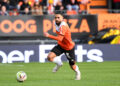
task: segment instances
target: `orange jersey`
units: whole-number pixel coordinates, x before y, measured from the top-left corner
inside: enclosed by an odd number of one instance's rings
[[[72,41],[71,36],[71,32],[67,23],[63,22],[61,22],[61,23],[58,27],[56,24],[56,32],[58,36],[55,36],[51,35],[48,37],[56,40],[57,40],[59,45],[64,49],[66,50],[70,50],[74,47],[75,43]]]

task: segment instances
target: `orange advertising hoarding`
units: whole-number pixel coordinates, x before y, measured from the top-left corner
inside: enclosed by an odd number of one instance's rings
[[[98,17],[98,29],[99,31],[106,28],[115,28],[120,29],[120,14],[99,14]]]
[[[8,17],[4,16],[0,16],[0,37],[11,37],[15,36],[14,37],[18,36],[21,37],[26,36],[24,37],[29,37],[33,36],[35,37],[39,36],[37,37],[43,36],[43,32],[50,32],[48,33],[53,34],[55,33],[54,16],[52,15],[47,15],[43,16],[6,16]],[[65,15],[64,18],[65,20],[68,24],[70,28],[72,35],[76,37],[75,35],[78,34],[77,38],[78,37],[82,34],[80,33],[84,33],[88,34],[90,33],[92,34],[97,33],[98,30],[97,29],[98,25],[97,27],[97,16],[95,15],[77,15],[71,16]]]

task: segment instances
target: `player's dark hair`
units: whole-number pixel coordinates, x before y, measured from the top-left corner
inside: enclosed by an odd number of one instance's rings
[[[58,14],[63,16],[64,12],[63,14],[63,11],[57,11],[56,10],[55,15]]]
[[[59,13],[54,14],[56,15],[60,15],[64,18],[63,14]]]
[[[58,13],[54,15],[61,15],[63,18],[63,15]]]

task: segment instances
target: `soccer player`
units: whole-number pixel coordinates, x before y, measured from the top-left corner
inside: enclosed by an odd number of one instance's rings
[[[63,16],[60,14],[55,14],[55,20],[56,32],[57,36],[54,36],[48,33],[49,32],[44,32],[44,36],[58,41],[58,43],[51,51],[48,55],[47,57],[49,61],[56,63],[56,65],[53,69],[53,72],[57,72],[57,71],[63,64],[61,60],[59,60],[56,58],[54,57],[61,55],[63,53],[65,54],[69,62],[70,67],[74,70],[76,74],[75,76],[75,80],[79,80],[81,79],[81,75],[79,69],[79,68],[75,63],[75,55],[74,50],[75,44],[72,40],[71,37],[71,33],[69,27],[67,23],[62,20],[64,19]]]

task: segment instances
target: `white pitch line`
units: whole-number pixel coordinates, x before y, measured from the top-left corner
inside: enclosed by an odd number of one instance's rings
[[[23,67],[25,65],[19,65],[7,64],[0,64],[0,66],[16,66]]]

